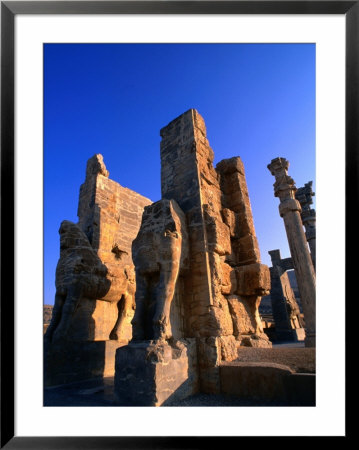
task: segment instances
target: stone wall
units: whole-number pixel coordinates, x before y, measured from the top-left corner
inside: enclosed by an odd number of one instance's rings
[[[201,157],[201,151],[206,155],[206,141],[200,127],[204,128],[204,123],[199,121],[199,117],[190,110],[172,122],[160,132],[162,137],[161,146],[161,186],[163,199],[175,199],[186,215],[190,242],[191,277],[186,278],[184,291],[186,316],[188,321],[186,331],[189,337],[212,335],[210,330],[212,324],[208,320],[208,311],[213,305],[212,293],[208,274],[209,268],[209,258],[206,247],[206,232],[202,207],[199,163],[196,159]],[[208,323],[203,323],[205,319]]]
[[[206,127],[203,119],[196,110],[189,110],[161,130],[161,182],[163,198],[175,199],[186,215],[190,242],[190,255],[191,275],[185,279],[184,298],[187,321],[187,336],[194,337],[227,336],[238,335],[244,332],[261,332],[258,311],[258,298],[269,290],[269,272],[267,267],[260,264],[260,255],[256,238],[243,166],[239,156],[219,163],[216,170],[213,166],[214,154],[206,137]]]
[[[150,200],[110,179],[109,174],[104,164],[102,155],[97,154],[88,161],[85,182],[80,186],[80,191],[78,211],[79,225],[88,237],[92,246],[98,253],[102,261],[123,266],[127,264],[132,264],[131,251],[131,245],[138,232],[141,222],[144,207],[152,203]]]
[[[237,357],[236,348],[241,345],[258,346],[272,346],[263,332],[258,307],[262,296],[268,293],[270,288],[270,277],[268,267],[260,264],[260,254],[254,228],[252,214],[242,160],[238,157],[221,161],[215,170],[213,166],[214,154],[207,139],[204,120],[196,110],[189,110],[173,121],[161,130],[161,176],[162,198],[175,200],[186,215],[188,228],[190,255],[190,274],[184,278],[182,301],[186,319],[185,337],[197,337],[202,390],[212,392],[218,389],[219,377],[218,366],[222,360],[232,360]]]
[[[102,155],[98,154],[90,158],[87,164],[85,183],[81,184],[78,211],[79,225],[87,236],[102,263],[107,267],[110,274],[114,277],[125,270],[129,272],[134,280],[131,245],[138,232],[141,222],[144,207],[152,203],[150,200],[110,179],[109,174],[104,164]],[[92,299],[84,299],[75,314],[74,319],[75,326],[78,327],[77,322],[86,323],[87,319],[92,323],[92,330],[90,340],[108,340],[118,317],[120,305],[116,302],[96,301],[94,307]],[[132,331],[130,323],[133,317],[133,309],[129,314],[122,328],[120,338],[126,340],[131,339]]]
[[[134,313],[135,276],[131,250],[132,242],[136,236],[140,227],[144,206],[152,204],[150,200],[110,179],[101,154],[96,154],[87,163],[85,182],[81,185],[78,209],[78,225],[64,220],[60,227],[60,257],[56,271],[56,294],[52,320],[45,334],[45,381],[47,385],[69,382],[96,376],[109,376],[114,375],[115,350],[126,343],[132,338],[132,328],[131,323]]]

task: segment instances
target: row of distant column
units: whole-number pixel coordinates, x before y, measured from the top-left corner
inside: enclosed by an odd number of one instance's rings
[[[313,193],[311,190],[311,183],[309,183],[299,190],[297,190],[294,180],[288,175],[289,162],[284,158],[277,158],[272,160],[268,167],[271,173],[275,177],[274,190],[274,195],[280,199],[279,212],[284,221],[287,236],[294,269],[300,294],[304,316],[306,332],[305,347],[315,347],[316,337],[316,310],[315,306],[316,288],[315,261],[315,211],[309,207]],[[306,233],[304,233],[303,224],[305,228]],[[302,211],[301,203],[304,206]]]

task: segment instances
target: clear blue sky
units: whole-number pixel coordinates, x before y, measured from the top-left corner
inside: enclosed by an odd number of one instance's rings
[[[79,189],[84,180],[87,160],[96,153],[102,153],[111,179],[155,201],[160,199],[160,129],[181,114],[191,108],[197,109],[205,120],[209,142],[215,153],[215,164],[225,157],[240,156],[244,163],[256,230],[263,263],[270,265],[269,250],[280,248],[283,257],[290,256],[283,222],[278,213],[278,199],[274,197],[273,188],[274,178],[267,169],[267,165],[274,157],[281,156],[290,160],[289,174],[295,179],[298,188],[312,179],[315,192],[315,44],[44,44],[44,303],[53,305],[55,292],[55,270],[59,255],[59,227],[62,220],[76,221]]]

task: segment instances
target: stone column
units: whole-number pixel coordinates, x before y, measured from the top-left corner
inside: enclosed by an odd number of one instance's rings
[[[302,221],[306,231],[305,233],[309,246],[314,267],[316,267],[316,213],[314,209],[310,208],[310,205],[313,203],[312,198],[315,194],[312,190],[312,180],[296,191],[295,198],[300,202],[302,210],[301,215]]]
[[[301,297],[306,327],[306,336],[305,343],[306,347],[315,347],[315,337],[316,333],[315,318],[315,296],[316,284],[315,273],[305,236],[302,222],[300,214],[301,210],[300,203],[295,198],[296,189],[294,180],[287,174],[289,163],[285,158],[274,158],[267,167],[275,178],[274,188],[275,196],[280,198],[279,212],[284,221],[286,231],[295,272]]]

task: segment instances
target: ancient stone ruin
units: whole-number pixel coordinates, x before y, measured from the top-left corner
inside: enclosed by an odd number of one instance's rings
[[[282,259],[279,250],[273,250],[269,252],[272,262],[272,267],[270,267],[271,283],[271,294],[270,292],[273,318],[275,322],[275,332],[276,340],[281,341],[300,341],[305,339],[304,322],[286,271],[293,269],[292,258],[286,258]]]
[[[294,180],[288,174],[289,162],[284,158],[274,158],[267,167],[275,178],[274,189],[275,196],[279,198],[280,202],[279,207],[279,212],[284,221],[286,231],[294,269],[297,281],[304,313],[306,328],[305,346],[310,347],[315,347],[316,335],[315,303],[316,293],[316,281],[315,270],[313,264],[315,260],[315,238],[313,243],[314,255],[313,261],[306,239],[313,238],[313,233],[308,233],[307,238],[304,233],[303,225],[308,224],[304,219],[308,217],[307,210],[303,213],[300,201],[306,206],[310,203],[305,197],[309,195],[310,199],[314,194],[311,190],[311,184],[307,185],[298,193],[298,199],[296,198],[297,190]]]
[[[139,230],[144,206],[151,204],[150,200],[110,179],[101,155],[96,155],[87,162],[85,182],[81,185],[78,212],[78,224],[64,220],[60,227],[60,257],[56,270],[56,295],[51,322],[45,334],[45,384],[58,384],[102,375],[113,376],[115,352],[118,346],[128,342],[132,335],[131,321],[134,314],[135,276],[131,250],[131,245]]]
[[[269,335],[272,341],[300,341],[305,339],[305,326],[302,314],[300,310],[301,304],[295,274],[292,269],[294,269],[293,261],[291,257],[282,259],[280,253],[280,249],[268,251],[271,257],[272,265],[270,268],[271,280],[271,291],[269,296],[271,307],[269,308],[267,297],[261,303],[260,313],[266,318],[264,331]],[[305,236],[307,240],[314,269],[315,271],[316,239],[316,211],[309,206],[313,203],[312,198],[315,194],[312,189],[312,180],[303,186],[295,190],[295,198],[300,204],[301,209],[300,214],[301,220],[305,230]],[[295,293],[293,287],[291,283],[295,283]]]
[[[315,194],[312,189],[312,180],[304,185],[304,187],[298,188],[295,193],[295,197],[299,202],[301,206],[301,214],[302,222],[305,228],[305,235],[309,245],[312,261],[315,270],[316,264],[316,211],[312,208],[310,206],[313,202],[312,198]]]
[[[269,269],[260,263],[260,257],[242,161],[237,157],[221,161],[215,169],[213,165],[213,152],[208,143],[204,121],[197,111],[191,109],[161,130],[161,182],[163,199],[145,208],[141,228],[132,246],[134,263],[136,267],[136,310],[133,322],[133,339],[129,345],[120,348],[117,353],[115,385],[119,398],[128,400],[128,404],[143,403],[143,395],[147,395],[149,404],[162,404],[170,398],[187,395],[199,389],[204,392],[220,392],[219,367],[220,361],[230,361],[237,358],[237,350],[239,346],[270,347],[271,343],[263,332],[258,310],[261,297],[270,291]],[[143,386],[148,386],[147,392],[142,394]],[[141,391],[141,399],[136,393]]]
[[[268,267],[261,263],[243,164],[240,157],[225,159],[213,167],[214,154],[207,139],[204,120],[196,110],[191,109],[161,129],[161,179],[162,199],[154,203],[148,199],[110,180],[101,155],[96,155],[88,161],[85,183],[81,186],[77,225],[64,220],[60,228],[60,258],[56,273],[56,297],[52,321],[45,335],[45,380],[51,384],[100,375],[109,376],[115,372],[115,391],[122,404],[162,405],[199,391],[217,393],[221,391],[219,364],[237,359],[239,347],[272,347],[263,331],[258,309],[262,297],[270,292],[270,275]]]

